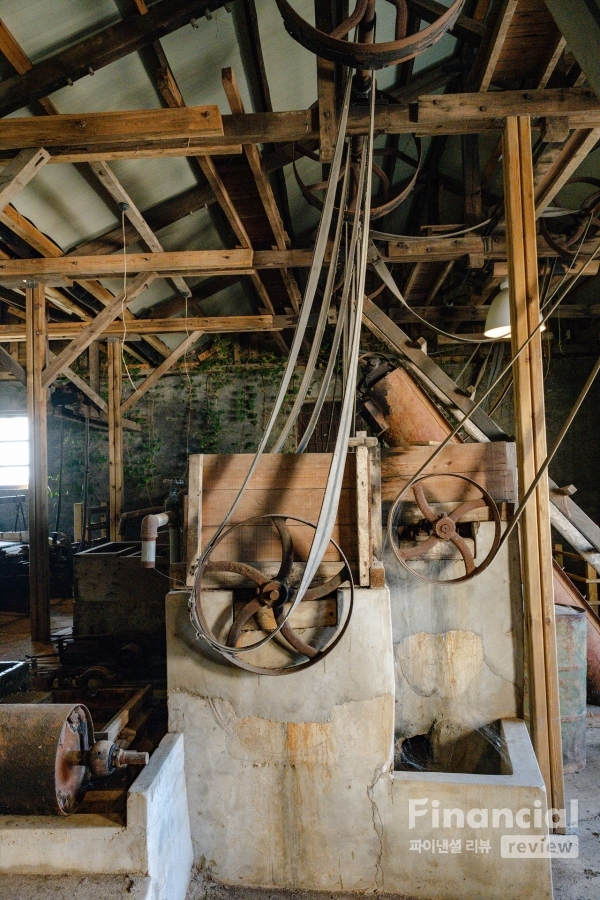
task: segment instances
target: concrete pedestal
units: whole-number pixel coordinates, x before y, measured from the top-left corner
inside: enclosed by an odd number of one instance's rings
[[[306,671],[279,677],[257,676],[232,667],[197,640],[189,619],[186,592],[173,592],[167,598],[168,678],[170,729],[185,733],[187,788],[195,863],[205,866],[215,879],[236,886],[336,891],[382,891],[427,899],[551,900],[550,859],[503,859],[501,835],[544,835],[546,826],[534,827],[533,810],[545,815],[545,790],[523,722],[503,723],[506,757],[502,775],[393,772],[394,703],[395,683],[389,590],[358,589],[354,614],[344,639],[327,658]],[[493,810],[506,807],[514,818],[519,808],[530,808],[532,827],[493,826]],[[437,827],[430,810],[449,808],[456,814],[448,827]],[[488,826],[469,812],[488,807]],[[411,810],[426,809],[426,816],[417,816],[411,829]],[[214,607],[222,607],[224,597],[215,591]]]

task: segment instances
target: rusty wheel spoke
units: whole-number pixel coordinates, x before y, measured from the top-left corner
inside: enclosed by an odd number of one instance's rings
[[[339,572],[323,584],[308,589],[305,593],[302,602],[305,600],[315,600],[323,598],[338,588],[348,577],[345,565]]]
[[[294,561],[294,550],[292,537],[286,522],[285,517],[279,516],[272,516],[271,518],[278,532],[282,547],[282,559],[280,567],[275,579],[276,581],[286,582],[290,575]]]
[[[465,515],[469,512],[476,509],[487,507],[487,504],[483,498],[471,500],[462,503],[454,510],[447,515],[452,521],[456,523]]]
[[[426,540],[417,544],[418,545],[407,550],[399,549],[399,552],[405,560],[406,559],[417,558],[433,548],[437,542],[441,539],[434,535],[432,535]]]
[[[450,539],[459,550],[463,558],[467,575],[472,574],[475,570],[475,561],[469,547],[464,539],[460,535],[456,534]]]
[[[227,644],[232,647],[236,647],[244,626],[263,606],[260,600],[254,598],[242,607],[238,612],[233,622],[227,637]]]
[[[418,481],[413,487],[415,499],[420,510],[426,519],[431,523],[437,521],[439,517],[429,505],[425,497],[422,485]]]
[[[318,651],[307,644],[298,637],[289,624],[289,621],[281,626],[280,633],[296,651],[310,658],[316,656]],[[278,607],[274,612],[276,622],[279,627],[285,616],[285,612],[283,607]]]
[[[218,573],[216,572],[239,574],[260,585],[266,584],[267,579],[263,573],[248,564],[234,561],[213,561],[209,560],[204,567],[204,572],[209,572]]]

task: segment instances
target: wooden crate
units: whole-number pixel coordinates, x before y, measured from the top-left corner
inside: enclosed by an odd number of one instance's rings
[[[516,493],[516,468],[515,445],[508,442],[492,442],[448,445],[425,471],[425,474],[435,474],[441,476],[431,481],[431,488],[425,483],[425,493],[435,492],[435,500],[440,503],[455,503],[481,496],[476,488],[463,481],[451,477],[443,478],[445,474],[458,474],[467,476],[485,488],[496,502],[514,504]],[[390,505],[409,480],[435,451],[435,446],[416,446],[403,450],[387,450],[383,453],[381,464],[382,498],[385,507]],[[411,489],[406,496],[407,503],[415,500]]]
[[[332,536],[349,560],[357,583],[367,587],[371,582],[372,569],[378,568],[381,552],[381,517],[379,451],[377,441],[363,435],[351,440],[351,451],[347,457],[337,518]],[[288,515],[317,523],[333,454],[307,453],[303,454],[264,454],[231,521],[233,525],[252,517],[264,515]],[[191,586],[199,553],[214,534],[232,505],[254,458],[252,454],[231,455],[198,455],[190,457],[189,482],[185,544],[187,585]],[[254,563],[267,572],[281,559],[281,544],[272,523],[265,522],[238,529],[216,547],[212,558]],[[288,526],[293,537],[296,563],[306,562],[315,531],[312,527],[289,521]],[[340,562],[341,556],[330,543],[324,558],[324,564]]]

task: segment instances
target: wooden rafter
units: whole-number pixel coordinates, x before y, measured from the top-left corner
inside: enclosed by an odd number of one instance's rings
[[[128,335],[142,335],[147,336],[170,333],[176,334],[197,331],[209,334],[235,333],[274,332],[293,327],[297,324],[297,317],[292,315],[275,316],[267,315],[198,317],[157,319],[135,319],[127,323],[117,321],[105,322],[98,322],[99,317],[103,315],[104,310],[91,323],[75,322],[48,323],[47,332],[49,340],[69,340],[73,343],[50,364],[44,375],[44,382],[47,387],[58,374],[62,374],[66,359],[71,361],[96,339],[109,336],[122,339]],[[0,342],[24,341],[26,336],[25,323],[0,325]],[[139,277],[138,284],[144,279]]]
[[[163,252],[163,247],[132,199],[106,162],[91,162],[90,167],[100,182],[114,199],[124,207],[124,213],[149,249],[154,252]],[[191,293],[185,281],[179,277],[175,277],[173,282],[177,290],[185,296]]]
[[[149,375],[144,380],[121,405],[121,415],[124,416],[127,411],[183,356],[187,353],[200,338],[204,332],[200,330],[196,330],[189,334],[171,354]]]
[[[243,222],[211,156],[209,153],[196,156],[196,160],[208,183],[214,197],[221,208],[242,248],[251,248],[251,242]],[[157,85],[163,99],[170,108],[185,108],[185,102],[162,46],[154,44],[153,48],[160,63]],[[262,305],[271,313],[276,312],[271,297],[260,275],[256,270],[251,270],[248,274]],[[279,333],[275,338],[282,351],[287,353],[287,346]]]
[[[128,303],[132,302],[156,277],[154,272],[147,275],[140,275],[120,293],[113,298],[112,302],[103,309],[91,322],[82,323],[76,336],[44,370],[42,380],[44,387],[49,387],[57,376],[67,367],[101,334],[105,332],[107,328],[120,313],[122,315]]]
[[[33,66],[27,73],[3,80],[0,86],[0,116],[4,116],[21,108],[95,71],[144,47],[163,36],[189,24],[191,19],[203,16],[206,10],[215,10],[223,5],[223,0],[160,0],[152,6],[147,15],[141,16],[137,13],[78,42]]]

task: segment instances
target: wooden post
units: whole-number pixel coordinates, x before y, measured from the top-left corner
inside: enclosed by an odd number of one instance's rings
[[[81,542],[84,530],[83,515],[83,502],[77,502],[73,504],[73,536],[74,542]]]
[[[47,350],[47,324],[44,284],[36,283],[26,289],[27,367],[27,399],[29,430],[29,564],[31,623],[31,636],[34,641],[49,643],[50,639],[48,516],[47,412],[47,393],[42,384],[42,373],[46,364]]]
[[[546,474],[540,481],[534,497],[524,511],[520,524],[523,588],[525,605],[530,701],[530,726],[533,745],[548,792],[549,807],[564,808],[564,794],[553,591],[552,552],[549,512],[548,480]],[[529,117],[507,117],[503,141],[503,157],[512,342],[513,354],[521,347],[538,324],[540,319],[530,122]],[[541,337],[539,332],[515,361],[513,368],[520,499],[524,495],[547,455]]]
[[[358,442],[356,449],[356,492],[357,514],[358,562],[359,586],[368,588],[370,581],[371,555],[371,536],[369,494],[370,484],[369,461],[369,452],[366,441],[366,432],[360,431],[355,434]]]
[[[202,505],[203,483],[203,455],[196,454],[189,457],[188,480],[188,492],[186,538],[186,585],[189,587],[193,586],[195,577],[195,567],[202,549]]]
[[[598,576],[593,566],[586,562],[586,577],[587,581],[586,588],[587,588],[586,592],[588,603],[593,607],[595,612],[598,613],[598,585],[597,580]]]
[[[109,474],[110,541],[119,541],[120,537],[118,533],[119,521],[122,510],[123,496],[123,429],[120,409],[122,400],[122,362],[121,343],[116,339],[109,339],[107,344],[108,352],[108,428]]]

